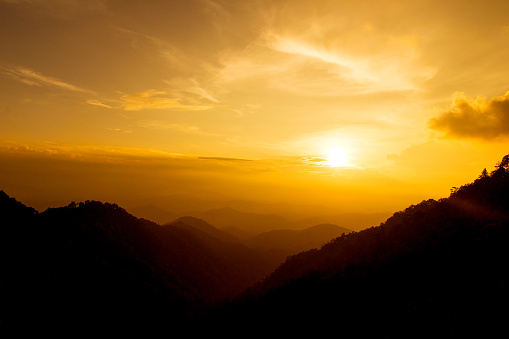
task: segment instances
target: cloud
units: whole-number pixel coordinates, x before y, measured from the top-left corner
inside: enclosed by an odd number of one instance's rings
[[[35,156],[48,156],[76,161],[82,161],[112,163],[120,163],[126,161],[136,161],[142,159],[147,159],[171,160],[194,159],[194,157],[176,153],[172,153],[158,150],[142,148],[101,146],[63,144],[48,142],[39,142],[35,144],[25,144],[12,141],[0,142],[0,155],[7,155],[24,157]],[[122,132],[122,130],[114,128],[107,128],[112,131]]]
[[[73,85],[65,82],[58,79],[46,76],[26,68],[19,67],[17,68],[7,68],[1,69],[2,73],[7,75],[16,80],[31,86],[50,86],[57,87],[72,91],[90,93],[90,91]]]
[[[177,123],[168,123],[160,121],[154,120],[149,121],[145,121],[133,126],[135,127],[155,129],[162,130],[172,130],[184,133],[197,133],[204,134],[199,127],[195,126]]]
[[[238,50],[231,50],[221,55],[220,62],[223,66],[219,73],[219,82],[230,87],[252,85],[255,89],[264,86],[270,90],[279,90],[301,96],[338,96],[419,90],[425,81],[432,79],[437,73],[437,69],[422,57],[427,41],[421,31],[410,29],[395,30],[384,18],[380,20],[377,15],[365,15],[364,8],[348,2],[340,4],[336,1],[294,1],[282,2],[278,1],[260,9],[257,31],[259,34],[245,48]]]
[[[208,103],[203,103],[198,100],[193,100],[193,98],[187,98],[179,93],[170,93],[166,91],[162,91],[151,89],[146,91],[137,93],[129,94],[118,92],[121,95],[120,100],[111,100],[114,104],[107,103],[94,99],[85,100],[88,104],[110,109],[122,109],[128,111],[136,111],[148,109],[163,109],[187,111],[207,110],[213,108],[213,104],[218,102],[212,96],[205,98]],[[202,90],[202,98],[209,93],[196,86],[195,91]]]
[[[212,93],[201,86],[198,81],[192,78],[180,77],[176,77],[170,80],[164,81],[167,84],[172,88],[172,95],[179,98],[186,98],[189,100],[193,100],[197,101],[203,99],[215,103],[219,103],[219,101]]]
[[[133,132],[132,130],[123,130],[119,128],[105,128],[110,131],[117,132],[125,134],[129,134]]]
[[[199,159],[208,160],[228,161],[253,161],[255,160],[247,159],[237,158],[219,157],[198,157]]]
[[[328,64],[339,66],[340,70],[344,73],[344,77],[364,81],[372,81],[376,80],[373,75],[365,69],[362,64],[362,61],[351,58],[323,49],[323,50],[305,42],[290,38],[284,38],[270,33],[271,38],[269,38],[268,47],[276,51],[286,53],[312,59],[316,59]]]
[[[494,139],[498,137],[509,136],[509,91],[505,95],[492,98],[488,100],[484,97],[470,98],[461,93],[456,93],[453,98],[452,104],[450,109],[433,118],[428,121],[428,127],[444,133],[446,137],[453,138],[477,138],[487,140]]]
[[[88,100],[86,100],[86,103],[93,105],[102,107],[112,109],[110,108],[115,108],[107,104],[101,102],[97,100],[91,99]]]
[[[417,90],[422,82],[435,76],[436,70],[422,63],[419,56],[420,36],[393,36],[386,33],[365,29],[361,31],[352,29],[358,37],[357,41],[365,41],[374,50],[365,51],[347,44],[344,40],[349,40],[342,32],[330,37],[310,37],[307,31],[301,34],[281,32],[268,27],[261,36],[244,50],[236,53],[224,54],[220,61],[223,67],[219,73],[219,81],[227,85],[238,84],[244,86],[248,83],[264,84],[270,88],[301,95],[320,96],[331,96],[351,94],[365,94],[381,92]]]
[[[154,89],[151,89],[144,92],[131,94],[124,94],[120,97],[124,102],[121,106],[122,109],[132,111],[136,111],[146,109],[168,109],[190,111],[212,109],[211,105],[182,104],[178,99],[165,97],[166,91],[158,91]]]

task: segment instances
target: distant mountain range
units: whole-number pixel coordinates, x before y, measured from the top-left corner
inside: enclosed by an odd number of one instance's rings
[[[351,230],[330,224],[321,224],[301,230],[276,230],[260,233],[245,240],[244,243],[248,246],[266,254],[268,258],[274,258],[278,262],[283,262],[286,257],[315,248],[319,248],[327,242],[343,234],[347,234],[353,232]]]
[[[241,244],[255,251],[275,268],[285,260],[289,256],[294,255],[302,251],[306,251],[314,248],[318,248],[338,236],[352,232],[351,230],[330,224],[326,224],[318,225],[301,230],[277,230],[264,232],[248,237],[238,237],[231,233],[223,229],[219,229],[211,225],[204,220],[193,217],[186,216],[177,219],[167,225],[177,227],[191,231],[197,236],[204,235],[225,242]]]
[[[247,238],[256,234],[269,231],[287,229],[300,230],[320,224],[334,224],[350,230],[358,231],[376,225],[385,220],[392,214],[388,213],[346,213],[316,216],[303,218],[295,220],[290,220],[277,214],[268,214],[247,212],[243,212],[230,207],[224,207],[201,211],[186,211],[178,213],[168,211],[155,205],[147,205],[130,208],[130,212],[137,217],[144,218],[162,224],[164,224],[183,216],[191,216],[202,219],[218,228],[225,229],[241,238]]]
[[[210,313],[205,326],[213,333],[219,324],[229,323],[228,334],[232,335],[245,328],[255,329],[253,335],[272,333],[276,335],[326,335],[337,332],[346,337],[417,338],[431,338],[496,337],[506,328],[509,312],[506,306],[509,301],[509,172],[509,154],[497,166],[489,175],[485,169],[473,183],[454,188],[451,197],[437,201],[430,199],[396,213],[378,226],[355,233],[345,234],[317,249],[302,252],[289,258],[264,280],[249,289],[232,304]]]
[[[193,217],[188,216],[184,216],[177,219],[166,225],[174,226],[189,230],[196,234],[203,233],[222,241],[233,242],[239,242],[239,239],[234,236],[228,232],[219,229],[211,225],[205,221],[201,219]]]
[[[134,217],[117,205],[92,201],[72,203],[65,207],[49,209],[42,213],[24,205],[0,190],[0,202],[2,262],[2,294],[7,302],[3,304],[2,323],[14,324],[28,317],[35,322],[34,326],[51,332],[70,328],[88,331],[106,327],[110,329],[125,321],[129,323],[129,332],[139,330],[149,322],[154,330],[160,324],[178,325],[192,309],[232,297],[270,273],[289,255],[322,245],[339,233],[332,229],[345,230],[333,226],[324,231],[321,227],[293,233],[305,233],[314,241],[293,239],[291,248],[267,238],[267,244],[259,249],[260,240],[253,246],[231,234],[195,217],[182,217],[162,226],[147,220]],[[222,218],[223,209],[205,214]],[[267,218],[255,215],[253,226]],[[18,309],[24,304],[32,305],[28,310]],[[238,212],[226,210],[235,217]],[[56,321],[65,323],[57,326]]]
[[[240,212],[229,208],[214,209],[202,212],[203,220],[193,216],[181,216],[164,225],[136,218],[118,205],[93,201],[74,203],[40,213],[0,191],[0,257],[2,268],[0,278],[0,332],[20,335],[90,335],[191,336],[220,335],[230,337],[262,335],[303,336],[335,335],[349,337],[412,338],[446,337],[451,338],[471,336],[494,337],[505,331],[508,315],[509,287],[509,155],[503,158],[491,173],[485,171],[472,183],[453,189],[451,196],[437,201],[430,199],[396,213],[378,225],[356,232],[335,225],[321,224],[303,229],[283,229],[284,221],[277,215]],[[230,226],[244,231],[243,237],[227,231]],[[204,217],[223,223],[219,228]]]
[[[295,222],[295,228],[303,228],[321,224],[333,224],[356,231],[360,231],[367,228],[378,225],[392,215],[392,213],[385,212],[387,213],[344,213],[328,215],[324,215],[304,218]]]
[[[198,211],[200,212],[228,207],[240,211],[247,213],[266,214],[275,214],[280,215],[291,221],[303,219],[311,216],[322,215],[329,215],[338,214],[337,209],[328,206],[316,205],[310,202],[305,204],[295,204],[282,202],[274,203],[244,200],[218,199],[214,196],[207,198],[193,195],[183,194],[174,194],[165,196],[149,197],[128,200],[122,203],[127,206],[127,210],[133,213],[138,208],[148,206],[155,206],[164,211],[176,214],[180,216],[186,215],[190,211]],[[152,220],[161,223],[166,223],[173,219],[168,220]]]

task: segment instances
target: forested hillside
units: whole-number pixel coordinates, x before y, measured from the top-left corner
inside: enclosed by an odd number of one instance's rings
[[[489,335],[503,330],[509,315],[506,306],[508,301],[509,217],[509,156],[505,156],[492,173],[485,171],[473,183],[453,189],[450,197],[439,201],[427,200],[396,213],[381,225],[356,233],[346,234],[333,240],[318,250],[306,251],[291,257],[265,280],[252,288],[235,303],[227,305],[210,315],[209,324],[235,324],[232,329],[251,328],[257,331],[292,334],[309,332],[316,334],[333,332],[344,335],[372,335],[378,337],[457,337],[470,334]]]
[[[232,296],[269,273],[267,263],[254,252],[244,247],[206,236],[181,227],[161,226],[146,220],[135,218],[117,205],[92,201],[51,209],[40,214],[0,192],[2,271],[2,324],[17,328],[20,332],[38,329],[43,332],[58,333],[69,330],[91,333],[99,329],[125,333],[161,328],[177,328],[185,317],[196,309],[209,303]]]
[[[0,238],[2,271],[0,281],[2,305],[0,325],[20,333],[70,333],[91,334],[96,333],[152,335],[205,335],[220,334],[231,337],[247,334],[314,335],[334,333],[343,336],[373,336],[384,338],[491,336],[503,331],[508,316],[509,202],[509,154],[489,173],[485,169],[474,182],[452,190],[450,197],[438,200],[426,200],[394,214],[380,225],[358,232],[345,233],[320,247],[293,255],[271,273],[274,264],[259,251],[239,242],[230,234],[196,218],[185,217],[163,226],[133,216],[115,204],[90,201],[47,210],[40,213],[0,191]],[[289,241],[311,240],[316,229],[311,228]],[[273,242],[283,242],[286,232],[264,234]],[[335,230],[336,226],[324,225],[317,227]]]

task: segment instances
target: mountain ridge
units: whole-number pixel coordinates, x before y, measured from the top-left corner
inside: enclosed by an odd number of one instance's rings
[[[88,201],[50,209],[40,213],[19,203],[4,192],[0,196],[0,207],[2,222],[0,244],[3,270],[1,280],[3,305],[1,322],[9,326],[20,326],[19,322],[26,318],[35,323],[29,328],[38,328],[51,333],[68,330],[81,331],[88,333],[101,329],[113,330],[122,325],[122,331],[145,333],[147,324],[155,331],[169,325],[179,328],[183,318],[204,305],[232,296],[263,277],[273,267],[255,252],[237,244],[232,244],[210,237],[199,236],[191,230],[178,227],[166,227],[132,216],[116,204]],[[33,306],[28,310],[19,309],[24,304]],[[63,322],[58,328],[54,322],[58,320]]]
[[[278,261],[283,262],[286,257],[315,248],[319,248],[327,242],[342,234],[354,232],[353,231],[333,224],[321,224],[298,230],[290,229],[273,230],[260,233],[244,240],[245,244],[251,247],[267,253],[278,258]]]
[[[213,313],[206,325],[213,326],[227,319],[235,324],[230,333],[234,333],[242,328],[255,328],[258,334],[269,332],[280,334],[293,335],[307,333],[317,335],[330,333],[340,326],[342,334],[348,336],[375,336],[391,338],[425,338],[439,334],[445,337],[462,337],[470,334],[485,336],[495,335],[504,329],[508,313],[504,306],[509,300],[509,270],[507,266],[509,229],[509,155],[504,157],[490,174],[485,171],[473,182],[454,189],[449,197],[438,200],[429,199],[396,213],[378,226],[337,237],[318,249],[313,249],[291,256],[270,275],[252,287],[232,303]]]
[[[57,334],[72,331],[91,334],[99,330],[115,332],[161,335],[184,331],[188,335],[218,334],[237,336],[248,328],[253,335],[270,333],[291,335],[304,334],[325,335],[339,329],[344,336],[378,336],[384,338],[428,337],[439,334],[449,337],[462,337],[473,334],[486,337],[504,330],[508,313],[505,307],[509,301],[509,246],[509,154],[499,162],[490,174],[485,169],[474,182],[452,189],[450,196],[439,200],[429,199],[397,212],[379,225],[357,232],[343,233],[318,248],[306,250],[290,256],[273,271],[263,257],[241,244],[228,241],[224,231],[195,218],[185,217],[163,226],[135,217],[116,204],[87,201],[39,212],[0,192],[0,215],[2,219],[0,245],[3,271],[0,281],[3,302],[1,323],[25,332],[30,329]],[[334,228],[331,224],[316,227]]]
[[[236,232],[238,236],[246,238],[262,232],[285,229],[300,230],[320,224],[334,224],[347,229],[351,229],[357,231],[380,223],[391,215],[388,213],[345,213],[326,215],[316,215],[312,217],[300,218],[290,220],[288,218],[276,213],[264,213],[246,212],[227,206],[211,209],[201,210],[187,210],[180,212],[171,212],[155,205],[147,205],[130,208],[129,211],[134,215],[162,224],[166,224],[181,217],[190,216],[202,219],[219,228]],[[249,227],[242,227],[247,224]]]

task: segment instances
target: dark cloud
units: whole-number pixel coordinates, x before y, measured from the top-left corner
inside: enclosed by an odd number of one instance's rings
[[[461,94],[457,94],[453,100],[450,110],[444,112],[428,121],[428,125],[430,128],[444,133],[446,137],[457,138],[478,138],[488,140],[503,136],[509,136],[509,91],[505,95],[489,99],[478,97],[474,99],[465,96]]]

